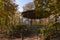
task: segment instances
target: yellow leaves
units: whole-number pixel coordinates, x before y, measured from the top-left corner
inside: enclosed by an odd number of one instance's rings
[[[41,33],[44,33],[44,30],[46,29],[42,28],[40,29]]]
[[[55,13],[55,11],[50,12],[53,13]]]
[[[9,28],[11,24],[12,27],[12,18],[14,13],[15,15],[16,10],[15,5],[11,2],[10,4],[10,0],[0,0],[0,26],[1,24],[0,28],[1,27],[4,33],[4,30],[6,33],[6,30],[8,34],[10,32],[8,31],[9,29],[8,30],[5,28]],[[3,4],[3,2],[4,2],[4,3]],[[9,27],[7,27],[7,26],[8,26]]]
[[[1,3],[3,1],[1,0],[0,0]]]
[[[50,8],[45,8],[46,11],[50,11]]]
[[[1,24],[3,26],[5,26],[5,18],[0,18]]]

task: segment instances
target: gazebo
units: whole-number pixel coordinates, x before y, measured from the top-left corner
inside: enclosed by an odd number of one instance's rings
[[[26,18],[31,19],[30,23],[32,26],[32,19],[40,19],[49,17],[49,16],[52,14],[46,11],[41,11],[39,14],[38,12],[39,16],[37,15],[36,14],[35,10],[29,10],[27,11],[22,12],[23,17]]]

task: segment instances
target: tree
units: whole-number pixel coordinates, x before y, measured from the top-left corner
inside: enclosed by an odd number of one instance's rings
[[[60,13],[59,9],[60,10],[59,4],[60,6],[60,0],[34,0],[35,6],[36,17],[37,16],[43,18],[49,18],[50,15],[54,15],[55,21],[50,23],[48,23],[50,24],[46,26],[48,27],[43,28],[43,32],[44,30],[43,34],[45,34],[49,35],[54,34],[55,31],[56,33],[57,28],[60,28],[57,26],[53,26],[54,24],[57,25],[56,22],[57,24],[57,18],[59,17]],[[48,31],[49,31],[49,32],[48,33]]]
[[[17,9],[17,5],[16,4],[11,1],[13,0],[0,0],[0,22],[1,20],[0,24],[1,30],[3,30],[7,29],[5,30],[9,29],[10,31],[10,27],[9,27],[11,23],[11,18],[13,22],[13,17]]]
[[[32,2],[28,3],[23,6],[23,11],[33,10],[35,7],[34,3]]]
[[[35,4],[36,16],[46,17],[50,17],[48,16],[52,14],[56,14],[60,13],[59,11],[60,9],[59,7],[60,3],[59,4],[60,1],[58,0],[59,1],[55,0],[35,0],[34,2]]]

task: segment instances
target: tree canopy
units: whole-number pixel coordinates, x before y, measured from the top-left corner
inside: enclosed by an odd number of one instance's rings
[[[52,14],[56,14],[60,13],[60,12],[59,9],[60,11],[60,7],[59,4],[60,6],[60,1],[58,0],[34,0],[35,6],[36,16],[48,17]]]
[[[2,28],[0,30],[2,29],[3,30],[5,31],[5,28],[6,30],[9,29],[9,27],[7,27],[11,25],[11,21],[13,21],[13,16],[16,13],[16,10],[17,10],[17,5],[14,3],[14,1],[11,0],[0,0],[0,28]],[[6,28],[8,28],[6,29]]]

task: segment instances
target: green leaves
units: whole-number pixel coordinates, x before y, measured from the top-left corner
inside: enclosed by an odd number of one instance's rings
[[[17,9],[17,5],[10,0],[0,0],[0,26],[2,29],[0,29],[1,30],[1,32],[4,32],[4,30],[7,30],[5,32],[7,31],[7,32],[10,31],[10,28],[11,28],[12,24],[11,21],[13,21],[13,16],[15,13]],[[3,30],[3,31],[2,31]]]
[[[36,16],[40,16],[39,15],[41,16],[41,12],[43,17],[42,18],[46,17],[45,16],[48,17],[52,14],[58,14],[58,13],[60,9],[60,1],[58,0],[59,1],[53,0],[35,0],[34,2],[35,4]],[[45,12],[42,11],[48,11],[48,13],[46,15]],[[49,16],[47,16],[47,15],[48,15]]]

